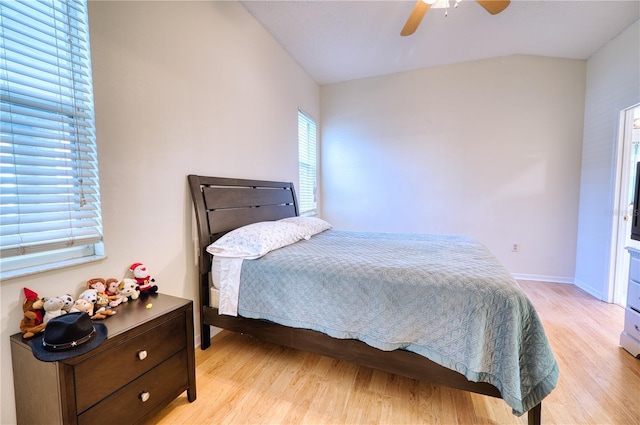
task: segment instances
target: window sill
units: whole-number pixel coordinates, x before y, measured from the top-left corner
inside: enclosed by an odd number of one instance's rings
[[[106,255],[94,255],[90,256],[62,261],[46,264],[5,271],[0,272],[0,281],[2,281],[36,274],[51,271],[57,270],[69,267],[103,260],[107,258]]]

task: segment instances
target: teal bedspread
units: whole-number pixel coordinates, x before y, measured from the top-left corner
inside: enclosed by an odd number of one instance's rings
[[[260,259],[243,261],[241,273],[238,314],[248,318],[264,319],[288,326],[316,330],[336,338],[356,339],[382,350],[404,349],[420,354],[441,365],[461,373],[472,381],[490,383],[499,389],[503,398],[517,416],[522,414],[540,402],[556,386],[559,372],[542,325],[534,308],[515,280],[485,247],[467,236],[367,233],[330,230],[303,241],[271,252]]]

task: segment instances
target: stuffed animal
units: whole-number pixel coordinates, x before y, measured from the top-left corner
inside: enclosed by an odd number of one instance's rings
[[[109,300],[108,296],[106,292],[107,287],[105,279],[101,278],[94,278],[86,282],[86,289],[96,289],[96,298],[95,307],[96,309],[105,308],[109,306]]]
[[[70,312],[82,312],[86,313],[94,320],[104,319],[109,316],[99,312],[100,313],[93,314],[93,304],[85,299],[79,299],[75,301],[73,306],[70,310]]]
[[[155,279],[150,276],[148,272],[146,267],[141,263],[134,263],[128,268],[133,274],[134,278],[138,284],[140,293],[143,294],[156,293],[158,289],[157,285],[154,285]]]
[[[45,324],[51,319],[67,313],[62,309],[66,301],[58,297],[51,297],[45,299],[43,309],[44,307],[45,314],[43,320]]]
[[[41,323],[36,326],[36,315],[34,311],[28,310],[23,312],[23,318],[20,323],[20,330],[24,339],[30,338],[34,336],[38,333],[44,330],[46,323]]]
[[[118,288],[121,295],[128,298],[128,300],[135,300],[139,298],[140,294],[139,288],[135,280],[129,278],[125,278],[119,283]]]
[[[112,307],[116,307],[123,302],[127,302],[128,298],[120,294],[120,291],[118,287],[119,281],[113,278],[108,278],[105,282],[107,286],[105,293],[107,294],[109,301],[109,305]]]
[[[81,293],[80,294],[77,299],[83,299],[87,301],[91,304],[91,309],[88,313],[90,314],[88,315],[93,315],[94,308],[97,301],[97,290],[93,289],[94,288],[90,288],[85,290]]]
[[[95,320],[104,319],[111,316],[116,314],[116,310],[108,309],[103,307],[96,311],[91,317],[91,319]]]
[[[28,339],[45,329],[46,324],[43,323],[43,319],[42,310],[44,303],[35,292],[27,288],[24,288],[25,298],[23,305],[23,317],[20,323],[20,330],[23,334],[23,338]]]
[[[87,300],[82,298],[75,300],[74,304],[70,310],[70,312],[84,312],[91,316],[92,314],[93,316],[93,304]]]
[[[109,302],[109,298],[106,292],[98,292],[97,295],[98,298],[96,303],[96,307],[98,307],[98,309],[105,309],[108,307],[110,307]]]
[[[66,312],[69,312],[71,308],[72,308],[74,303],[74,299],[69,294],[65,294],[58,297],[64,301],[64,306],[63,304],[62,310]]]
[[[82,299],[88,301],[91,305],[90,309],[87,312],[93,320],[99,319],[103,319],[117,313],[113,310],[109,309],[104,306],[101,306],[98,302],[102,297],[99,296],[97,290],[93,288],[88,288],[81,293],[78,298],[79,300]],[[109,299],[104,295],[105,300]]]
[[[36,324],[43,323],[44,310],[43,309],[44,303],[44,299],[40,298],[37,293],[27,288],[23,289],[25,296],[25,303],[30,303],[31,305],[30,309],[36,314]]]

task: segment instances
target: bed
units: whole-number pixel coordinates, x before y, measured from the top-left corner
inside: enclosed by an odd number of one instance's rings
[[[324,229],[313,236],[305,234],[293,243],[257,256],[256,260],[239,260],[238,284],[242,286],[240,304],[229,307],[227,292],[214,283],[216,264],[210,247],[251,226],[300,220],[293,183],[188,175],[197,230],[201,334],[201,349],[210,347],[210,326],[247,334],[262,340],[331,357],[436,384],[504,399],[516,415],[527,413],[529,425],[541,423],[541,401],[556,387],[558,368],[535,310],[515,281],[488,251],[474,240],[461,236],[358,233]],[[426,299],[431,303],[406,308],[409,314],[396,314],[390,318],[382,316],[392,299],[399,298],[408,303]],[[403,332],[417,323],[419,336],[409,342],[394,334],[396,328]],[[348,279],[349,294],[344,294],[345,286],[331,289],[331,283]],[[286,298],[293,298],[294,306],[275,311]],[[321,294],[299,309],[296,300],[310,298],[313,294]],[[216,251],[216,260],[233,262],[237,259],[225,259],[225,251]],[[334,271],[320,261],[326,257],[337,264]],[[371,247],[378,247],[371,263],[366,263]],[[310,275],[314,269],[325,280],[318,283]],[[336,305],[345,297],[350,301],[341,311]],[[362,313],[352,314],[356,305]],[[374,300],[374,307],[367,306],[368,300]],[[252,284],[252,275],[261,282]],[[384,326],[399,321],[389,329]],[[406,285],[399,290],[394,285]]]

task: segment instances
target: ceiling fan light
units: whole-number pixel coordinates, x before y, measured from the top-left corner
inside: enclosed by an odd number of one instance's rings
[[[423,0],[421,1],[425,2],[430,5],[431,8],[438,9],[448,9],[450,6],[450,1],[448,0]]]

